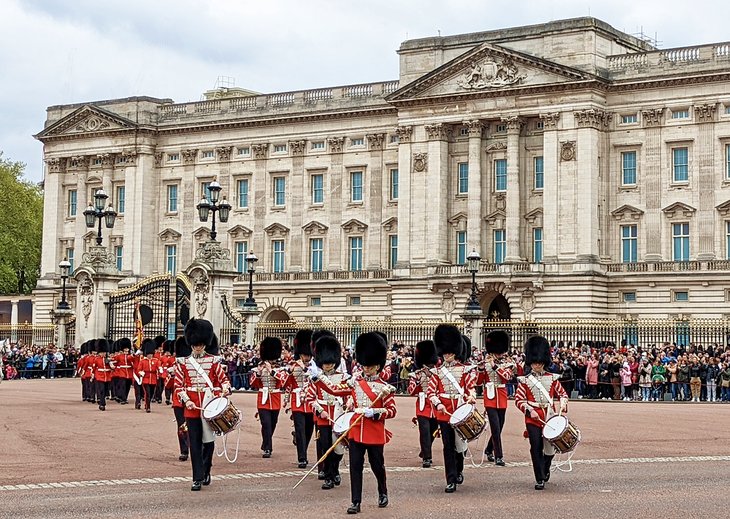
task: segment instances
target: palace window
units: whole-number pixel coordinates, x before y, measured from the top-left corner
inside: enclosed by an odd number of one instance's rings
[[[177,254],[177,250],[176,245],[165,245],[166,259],[166,272],[169,274],[176,274]]]
[[[321,272],[323,269],[323,238],[315,238],[310,240],[310,270],[314,272]]]
[[[726,221],[726,259],[730,260],[730,221]]]
[[[325,142],[323,141],[315,141],[311,142],[311,149],[314,150],[324,150],[325,148]]]
[[[72,217],[77,215],[77,190],[68,190],[68,216]]]
[[[395,268],[397,262],[398,248],[398,235],[389,235],[389,251],[388,264],[391,269]]]
[[[636,185],[637,176],[636,173],[637,169],[636,158],[636,151],[621,152],[622,168],[622,185],[626,186],[629,185]]]
[[[214,151],[212,150],[206,150],[201,152],[201,159],[214,159],[215,155]]]
[[[538,156],[534,158],[534,190],[542,190],[544,187],[544,160],[542,156]]]
[[[351,139],[350,140],[350,146],[353,147],[357,147],[364,146],[364,138],[353,138]]]
[[[685,147],[672,148],[672,156],[673,178],[674,182],[688,182],[688,148]]]
[[[495,191],[506,191],[507,187],[507,159],[499,159],[494,161],[495,181]]]
[[[533,228],[533,263],[541,263],[543,256],[543,228]]]
[[[321,306],[321,296],[310,296],[309,301],[309,306]]]
[[[633,124],[638,122],[637,114],[635,112],[634,114],[630,114],[624,115],[621,116],[621,124]]]
[[[116,191],[116,205],[117,205],[116,209],[119,214],[123,214],[125,211],[125,186],[117,186]]]
[[[623,302],[635,302],[636,300],[636,292],[623,292],[622,295]]]
[[[239,156],[250,156],[250,147],[246,146],[247,147],[239,147],[237,151]]]
[[[689,301],[689,295],[688,291],[684,290],[679,290],[681,291],[673,291],[673,298],[675,302],[685,302]]]
[[[237,181],[237,193],[238,207],[243,209],[244,208],[248,208],[249,204],[249,179],[242,179]]]
[[[351,202],[363,202],[363,173],[360,171],[354,171],[350,173],[351,189]]]
[[[466,261],[466,257],[467,253],[466,251],[467,245],[467,231],[459,231],[456,233],[457,263],[459,265],[464,265]]]
[[[504,263],[505,258],[506,254],[506,230],[494,230],[494,263],[499,264]]]
[[[323,174],[315,174],[311,176],[312,204],[322,204],[324,196],[323,195]]]
[[[689,110],[685,109],[680,109],[682,110],[672,110],[671,113],[671,118],[674,119],[687,119],[690,117],[689,114]]]
[[[358,271],[362,270],[363,266],[363,237],[350,237],[349,240],[350,268],[351,271]]]
[[[286,198],[286,177],[274,177],[274,206],[284,206]]]
[[[730,179],[730,144],[726,144],[728,145],[725,145],[725,163],[726,179]]]
[[[211,201],[211,196],[209,188],[211,183],[212,182],[203,182],[201,185],[201,198],[206,198],[209,203],[213,203]]]
[[[390,170],[390,200],[397,200],[399,196],[399,171],[396,167]]]
[[[66,248],[66,258],[70,264],[69,273],[70,275],[74,270],[74,248]]]
[[[170,162],[179,162],[180,160],[180,154],[178,153],[171,153],[167,155],[167,161]]]
[[[114,249],[114,253],[116,261],[116,266],[117,270],[121,271],[122,270],[123,262],[123,246],[115,246]]]
[[[178,184],[167,185],[167,213],[176,213],[178,209]]]
[[[621,227],[622,263],[633,263],[637,262],[637,244],[638,240],[637,235],[637,225],[625,225]]]
[[[672,225],[672,247],[673,251],[672,256],[674,261],[689,261],[690,253],[690,248],[689,223],[676,223]]]
[[[458,194],[468,194],[469,174],[468,163],[458,163]]]
[[[278,144],[273,146],[273,153],[286,153],[287,149],[287,145],[285,144]]]
[[[278,273],[284,272],[285,253],[284,244],[284,240],[272,240],[272,266],[273,272]]]
[[[235,263],[236,269],[239,274],[246,272],[246,258],[248,250],[248,241],[239,241],[235,243]]]

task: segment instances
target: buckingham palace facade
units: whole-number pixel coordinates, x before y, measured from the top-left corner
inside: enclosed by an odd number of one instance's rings
[[[208,236],[210,224],[199,223],[196,206],[212,181],[217,181],[232,208],[228,222],[218,225],[218,238],[241,274],[234,283],[233,299],[241,303],[249,287],[243,258],[252,249],[259,259],[253,285],[263,320],[458,318],[473,286],[464,261],[473,249],[482,257],[476,282],[480,307],[489,316],[516,319],[658,317],[724,317],[730,293],[730,42],[661,50],[591,17],[477,33],[406,41],[399,47],[400,77],[393,81],[267,94],[236,88],[213,89],[196,103],[139,97],[48,107],[46,126],[36,137],[43,142],[46,167],[43,253],[34,320],[41,324],[60,295],[57,263],[65,258],[76,264],[97,235],[84,224],[83,212],[97,189],[104,188],[119,215],[113,229],[104,232],[104,242],[129,282],[154,274],[184,270]]]

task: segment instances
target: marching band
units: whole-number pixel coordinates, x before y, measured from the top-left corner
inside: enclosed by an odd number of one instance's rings
[[[309,467],[308,448],[314,434],[318,460],[304,477],[317,468],[323,491],[338,487],[342,480],[339,468],[345,452],[349,451],[351,504],[346,510],[350,515],[361,512],[364,458],[366,453],[378,488],[378,508],[389,504],[383,447],[392,439],[385,422],[396,415],[395,389],[387,383],[391,372],[387,338],[380,332],[362,333],[355,341],[356,364],[351,375],[341,367],[342,347],[335,335],[326,330],[300,330],[294,339],[293,357],[282,360],[283,343],[278,337],[265,337],[259,345],[260,364],[252,372],[251,387],[257,391],[257,415],[261,423],[263,458],[272,457],[273,437],[282,406],[293,422],[293,437],[299,469]],[[166,403],[171,404],[175,418],[180,461],[191,459],[193,492],[210,484],[215,439],[239,428],[242,414],[230,400],[231,386],[219,356],[218,341],[210,322],[193,318],[185,325],[184,336],[174,341],[144,339],[134,354],[129,338],[110,343],[105,338],[82,343],[77,368],[82,387],[82,400],[95,403],[104,412],[108,395],[121,404],[126,404],[131,386],[135,388],[137,409],[144,400],[145,410],[164,393]],[[470,452],[469,445],[489,426],[489,439],[483,455],[497,466],[506,466],[501,436],[508,404],[507,385],[518,368],[508,354],[511,336],[503,331],[492,331],[485,337],[483,361],[471,363],[471,343],[454,325],[442,324],[435,329],[433,340],[417,342],[414,352],[415,370],[409,374],[407,393],[415,398],[414,426],[418,426],[419,456],[423,469],[433,465],[432,446],[437,437],[441,438],[447,493],[453,493],[464,481],[464,462]],[[571,454],[580,441],[580,430],[566,417],[568,398],[556,375],[546,371],[551,361],[549,343],[537,335],[525,343],[525,375],[519,377],[514,403],[525,416],[524,438],[528,438],[536,490],[543,490],[550,479],[553,458],[557,454]],[[477,387],[482,387],[485,417],[477,407]]]

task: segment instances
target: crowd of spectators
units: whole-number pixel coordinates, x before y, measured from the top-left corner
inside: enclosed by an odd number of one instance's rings
[[[26,344],[21,340],[15,342],[7,341],[0,341],[0,350],[2,362],[2,376],[5,380],[22,379],[30,379],[74,377],[78,353],[72,345],[61,349],[53,344],[43,346],[39,345]]]

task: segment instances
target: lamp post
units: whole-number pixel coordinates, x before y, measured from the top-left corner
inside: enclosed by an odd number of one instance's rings
[[[215,241],[217,235],[216,228],[216,212],[220,212],[219,218],[221,223],[227,223],[231,207],[224,196],[220,202],[220,193],[222,188],[217,181],[214,181],[207,187],[210,194],[210,200],[204,197],[200,201],[197,205],[199,216],[201,222],[207,222],[209,214],[213,212],[212,223],[212,227],[210,233],[210,239]]]
[[[481,314],[482,310],[476,295],[477,290],[475,278],[476,274],[478,271],[481,258],[475,249],[467,255],[467,268],[472,276],[471,292],[465,309],[465,312],[469,314]]]
[[[256,309],[256,302],[253,296],[253,275],[255,271],[255,266],[258,259],[253,251],[249,251],[246,257],[247,269],[249,276],[249,285],[248,296],[243,305],[244,311],[251,311]]]
[[[94,205],[90,203],[86,210],[83,212],[87,228],[93,228],[98,221],[98,228],[96,242],[98,247],[102,245],[102,218],[105,222],[106,228],[113,229],[117,214],[110,202],[105,209],[105,203],[109,197],[103,189],[98,189],[94,195]]]
[[[58,264],[61,272],[62,284],[62,297],[60,302],[58,303],[57,308],[59,310],[70,310],[70,306],[66,298],[66,284],[71,266],[70,262],[65,258]]]

